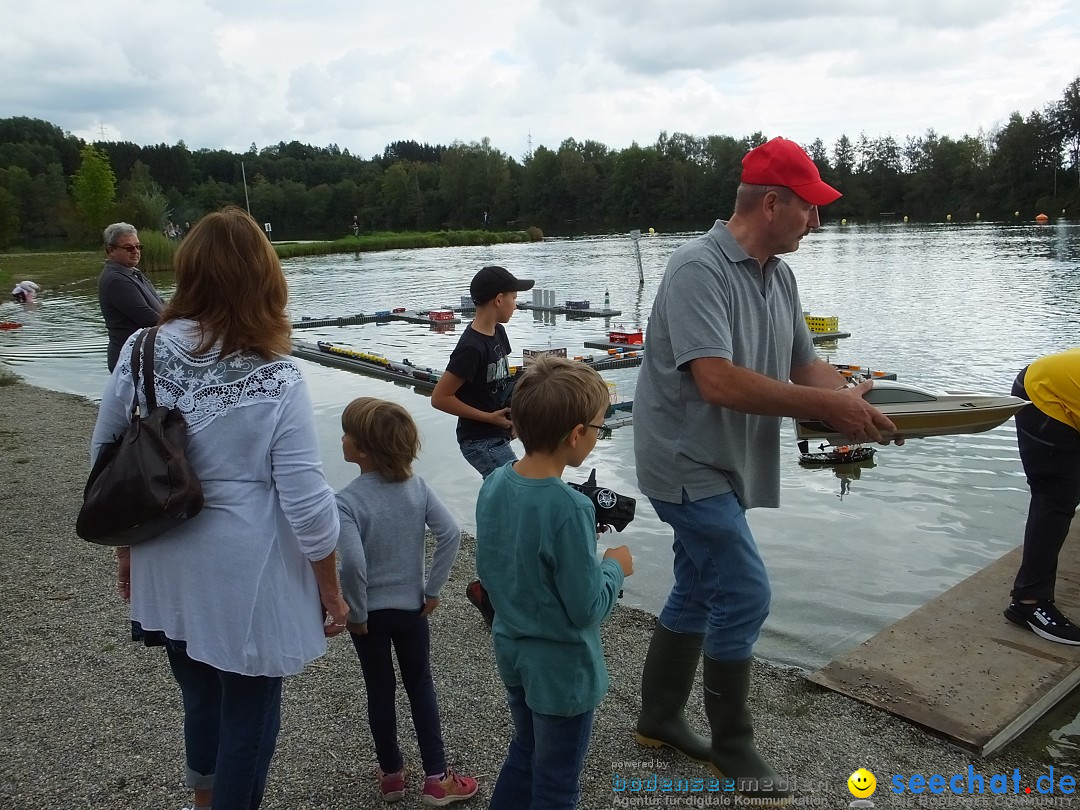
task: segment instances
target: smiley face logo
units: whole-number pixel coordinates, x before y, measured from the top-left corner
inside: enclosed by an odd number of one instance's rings
[[[854,772],[849,776],[848,783],[849,790],[854,797],[861,799],[869,798],[874,792],[876,788],[876,779],[873,773],[863,767]]]

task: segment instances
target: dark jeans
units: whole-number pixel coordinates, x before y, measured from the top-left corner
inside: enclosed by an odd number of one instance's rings
[[[491,796],[488,810],[575,810],[580,793],[580,776],[588,749],[593,723],[593,711],[569,717],[542,714],[532,711],[527,704],[524,690],[519,687],[507,687],[507,698],[514,725],[514,735]]]
[[[1012,594],[1013,599],[1054,599],[1058,557],[1080,500],[1080,433],[1072,427],[1048,416],[1032,405],[1027,405],[1015,415],[1019,452],[1031,494],[1024,539],[1023,560],[1015,579]],[[1014,396],[1028,399],[1024,386],[1025,368],[1016,379],[1012,392]]]
[[[188,787],[199,789],[213,789],[213,807],[217,810],[256,810],[261,803],[280,725],[282,677],[247,676],[219,670],[189,657],[180,643],[168,642],[166,647],[173,674],[182,691]]]
[[[386,609],[371,611],[368,616],[367,635],[350,634],[359,658],[367,691],[368,717],[379,766],[386,773],[398,772],[403,766],[403,759],[398,745],[396,709],[396,680],[391,653],[391,645],[396,654],[402,682],[408,697],[425,775],[442,774],[446,769],[445,756],[437,700],[429,664],[430,631],[427,617],[416,611]]]

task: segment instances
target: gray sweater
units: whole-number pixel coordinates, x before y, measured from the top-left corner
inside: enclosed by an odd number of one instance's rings
[[[110,372],[114,369],[121,350],[127,340],[137,329],[156,325],[164,304],[150,280],[136,268],[129,268],[107,259],[99,279],[98,286],[99,304],[109,335],[107,362]]]
[[[359,476],[336,494],[341,526],[337,550],[343,596],[350,607],[349,623],[367,623],[369,611],[385,609],[420,610],[426,597],[437,598],[448,578],[460,545],[460,529],[450,512],[421,477],[416,475],[403,482],[388,484],[377,471]],[[431,568],[425,580],[425,526],[431,529],[436,541]]]

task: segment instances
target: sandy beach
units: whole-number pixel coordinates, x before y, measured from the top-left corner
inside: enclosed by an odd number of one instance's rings
[[[0,380],[0,547],[4,633],[0,642],[0,763],[0,804],[15,808],[182,808],[192,798],[183,785],[182,718],[178,691],[169,674],[164,652],[129,643],[126,606],[116,594],[111,550],[81,541],[72,529],[88,469],[88,444],[97,409],[92,402],[6,379]],[[1075,797],[1034,797],[1010,793],[1015,769],[1028,786],[1053,763],[1015,744],[990,759],[975,758],[898,719],[807,683],[802,670],[757,662],[751,696],[760,748],[797,787],[797,806],[849,807],[848,775],[862,766],[876,774],[878,789],[871,799],[876,807],[1080,807]],[[375,764],[359,666],[347,638],[337,638],[325,657],[286,682],[282,730],[263,807],[320,810],[382,807],[372,772]],[[637,746],[631,732],[638,708],[639,676],[654,618],[620,606],[606,624],[604,637],[612,688],[599,709],[583,783],[582,808],[632,806],[701,807],[736,803],[730,795],[710,789],[705,768]],[[480,779],[480,793],[462,807],[484,807],[509,741],[510,724],[486,629],[463,592],[474,571],[472,541],[467,539],[433,621],[432,660],[451,767]],[[893,775],[969,775],[969,769],[986,777],[986,793],[980,796],[892,793]],[[398,714],[406,759],[420,761],[403,695]],[[707,729],[699,693],[688,708],[694,725]],[[993,774],[1008,775],[1009,795],[989,794]],[[415,778],[401,808],[422,807]]]

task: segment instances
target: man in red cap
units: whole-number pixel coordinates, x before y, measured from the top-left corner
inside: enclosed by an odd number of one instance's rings
[[[791,799],[788,784],[756,750],[747,699],[753,646],[769,610],[769,579],[744,515],[748,508],[779,505],[779,429],[782,416],[824,420],[858,441],[880,441],[896,426],[862,398],[872,383],[849,388],[835,368],[817,357],[804,319],[794,274],[778,255],[796,251],[802,238],[821,225],[817,208],[842,196],[821,179],[817,167],[797,143],[776,137],[746,154],[732,217],[673,253],[654,300],[634,402],[635,453],[639,487],[674,533],[674,584],[656,625],[642,674],[642,709],[635,728],[638,742],[653,747],[667,746],[710,767],[744,796],[781,805]],[[690,729],[683,711],[704,649],[704,702],[712,735],[705,737]]]

